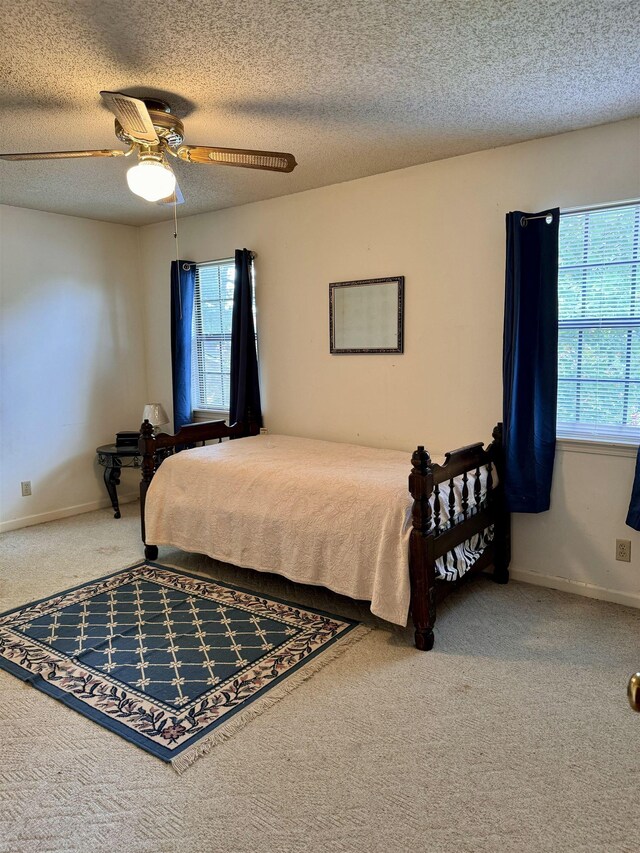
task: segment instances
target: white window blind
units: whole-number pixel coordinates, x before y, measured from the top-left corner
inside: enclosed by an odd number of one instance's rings
[[[559,330],[558,437],[640,444],[640,202],[561,214],[559,233]]]
[[[209,409],[228,412],[229,400],[230,350],[235,270],[234,259],[229,259],[209,263],[197,264],[194,297],[192,352],[192,402],[194,409]]]
[[[230,355],[235,276],[235,259],[226,259],[196,265],[192,339],[192,408],[228,413],[230,402]],[[255,296],[255,287],[252,287],[254,325],[256,329]]]

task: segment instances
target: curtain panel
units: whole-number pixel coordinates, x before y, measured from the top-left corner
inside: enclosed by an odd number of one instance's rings
[[[171,262],[171,338],[173,405],[173,426],[176,433],[183,425],[192,422],[191,380],[191,360],[192,328],[196,266],[193,262],[180,260]]]
[[[246,249],[235,251],[235,282],[232,321],[230,372],[230,404],[229,423],[244,422],[252,422],[262,426],[262,416],[259,384],[255,329],[253,311],[252,266],[252,254]]]
[[[639,447],[636,462],[635,473],[631,498],[628,513],[626,520],[626,524],[635,530],[640,531],[640,449]]]
[[[549,510],[556,437],[558,330],[558,254],[559,208],[532,214],[516,211],[506,215],[507,242],[506,261],[503,366],[503,416],[506,463],[505,468],[505,492],[508,511],[536,513]]]

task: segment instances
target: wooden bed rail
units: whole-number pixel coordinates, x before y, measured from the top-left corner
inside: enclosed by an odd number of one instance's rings
[[[145,419],[140,429],[139,450],[142,457],[141,469],[142,475],[140,486],[140,512],[142,540],[145,544],[145,558],[156,559],[158,555],[158,548],[154,545],[147,545],[145,535],[145,509],[146,495],[154,475],[161,463],[168,455],[204,442],[212,440],[234,439],[244,437],[258,435],[260,431],[259,425],[253,422],[228,424],[223,420],[211,421],[202,423],[185,425],[175,434],[160,433],[156,435],[150,422]]]
[[[423,445],[413,453],[409,487],[413,500],[410,546],[411,611],[415,629],[415,642],[418,649],[429,650],[433,647],[438,586],[450,589],[455,583],[448,581],[437,584],[435,560],[492,525],[494,530],[493,540],[471,568],[469,574],[493,566],[493,578],[500,583],[507,583],[510,558],[510,517],[505,508],[503,486],[504,477],[502,427],[500,422],[493,430],[493,441],[485,448],[482,443],[472,444],[446,454],[443,465],[433,463]],[[461,498],[462,502],[461,513],[456,506],[452,479],[462,476]],[[447,482],[449,486],[446,508],[438,485]],[[484,493],[481,484],[481,471],[487,469],[486,486]],[[448,519],[442,520],[443,508],[448,510]],[[470,483],[469,474],[473,474],[473,487]]]

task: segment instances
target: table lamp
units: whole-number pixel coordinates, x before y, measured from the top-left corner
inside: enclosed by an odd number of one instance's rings
[[[152,403],[144,405],[143,416],[143,421],[148,420],[154,428],[154,435],[158,433],[158,428],[169,423],[169,418],[163,406],[159,403]]]

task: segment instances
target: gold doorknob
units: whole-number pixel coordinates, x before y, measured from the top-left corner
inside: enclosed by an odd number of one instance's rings
[[[631,676],[628,686],[628,696],[631,707],[636,711],[640,712],[640,671]]]

